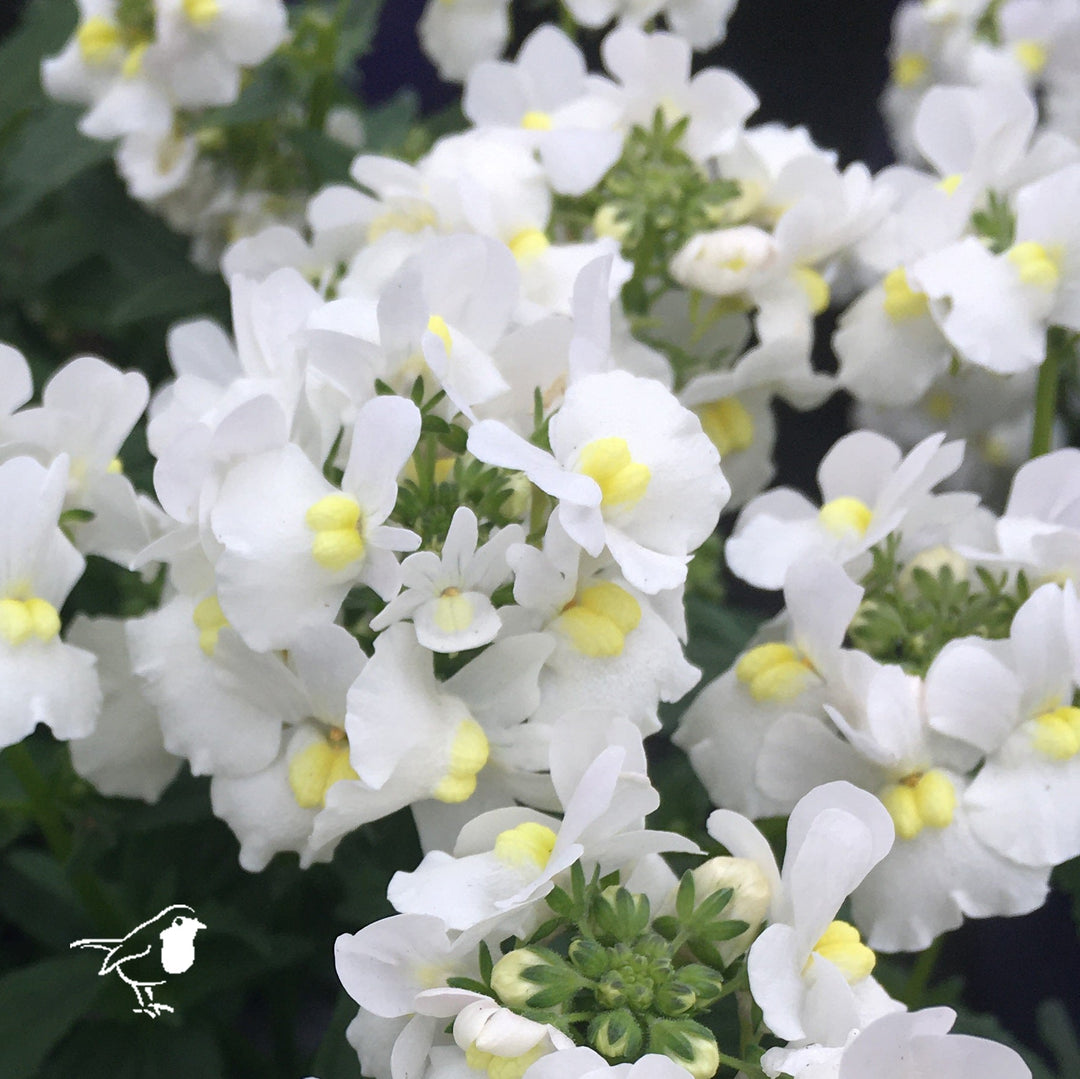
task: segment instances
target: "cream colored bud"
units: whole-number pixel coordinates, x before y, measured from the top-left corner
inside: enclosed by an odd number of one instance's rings
[[[949,568],[953,578],[958,581],[967,579],[969,575],[969,562],[961,555],[945,545],[939,545],[921,551],[905,565],[898,579],[898,585],[903,595],[913,597],[917,591],[914,584],[913,576],[916,569],[924,570],[936,579],[942,569]]]
[[[673,278],[685,286],[716,296],[727,296],[741,293],[777,260],[777,250],[773,237],[762,229],[748,225],[720,229],[695,235],[673,257],[669,269]]]
[[[710,859],[693,870],[697,905],[707,896],[725,888],[732,888],[734,893],[731,901],[720,916],[726,920],[746,921],[748,929],[738,936],[727,941],[717,942],[716,946],[725,963],[729,964],[747,950],[767,914],[771,898],[771,889],[767,879],[758,865],[749,859],[722,856]]]
[[[623,243],[630,230],[630,226],[625,220],[621,219],[616,208],[611,204],[602,204],[594,215],[592,224],[593,230],[597,237],[614,239],[617,243]]]
[[[529,998],[538,991],[539,986],[525,978],[524,973],[528,968],[545,964],[546,960],[539,954],[529,949],[516,949],[503,956],[494,964],[491,975],[491,985],[504,1005],[511,1008],[520,1008],[525,1006]]]

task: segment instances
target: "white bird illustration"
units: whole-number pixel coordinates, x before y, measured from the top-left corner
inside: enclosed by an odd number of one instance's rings
[[[184,973],[194,962],[194,939],[197,931],[207,927],[194,916],[194,909],[184,904],[175,904],[168,907],[152,918],[142,923],[121,939],[87,938],[72,942],[70,948],[102,949],[107,953],[98,972],[99,976],[115,971],[122,980],[132,987],[139,1005],[134,1011],[155,1018],[163,1012],[174,1012],[172,1006],[154,1001],[153,990],[167,981],[163,975]]]

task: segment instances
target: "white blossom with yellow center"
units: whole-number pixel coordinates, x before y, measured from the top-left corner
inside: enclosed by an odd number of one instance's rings
[[[751,946],[747,962],[751,989],[769,1028],[782,1039],[814,1041],[823,1045],[844,1045],[850,1033],[881,1015],[900,1008],[870,975],[875,958],[853,925],[835,919],[842,902],[889,852],[893,841],[893,826],[882,804],[869,793],[842,781],[819,786],[794,805],[788,824],[788,841],[782,871],[778,869],[767,843],[745,817],[725,809],[711,814],[707,830],[736,856],[756,862],[771,888],[768,925]]]
[[[0,528],[0,683],[5,687],[0,702],[0,748],[20,741],[42,722],[60,739],[85,736],[93,730],[102,699],[92,654],[61,640],[59,609],[83,571],[85,562],[58,526],[68,473],[68,458],[61,454],[47,470],[30,456],[15,456],[0,464],[0,502],[5,508]]]
[[[847,565],[901,525],[908,513],[928,507],[933,499],[930,489],[958,468],[964,451],[960,442],[944,443],[944,435],[932,435],[915,446],[905,458],[893,442],[871,431],[857,431],[839,440],[826,455],[817,471],[823,505],[817,508],[805,496],[789,488],[778,488],[754,499],[744,509],[725,548],[728,565],[739,576],[758,587],[779,589],[790,566],[801,560],[822,556]]]
[[[549,420],[551,455],[527,443],[499,422],[487,419],[471,428],[469,451],[486,462],[522,470],[537,486],[561,500],[555,514],[568,535],[593,557],[607,549],[633,587],[650,594],[682,584],[691,552],[707,537],[731,491],[720,470],[717,452],[695,416],[658,383],[619,371],[582,377],[568,388],[562,406]]]
[[[372,629],[379,631],[401,619],[411,618],[420,644],[432,651],[450,653],[483,646],[494,639],[503,623],[490,598],[492,592],[509,579],[511,571],[506,561],[506,551],[513,544],[524,542],[525,532],[520,526],[512,524],[496,532],[489,541],[477,548],[478,524],[475,514],[467,507],[459,507],[455,512],[441,552],[424,551],[410,555],[402,565],[403,591],[371,621]]]
[[[299,629],[332,622],[347,592],[358,583],[367,584],[387,600],[396,595],[400,585],[400,569],[394,551],[415,549],[420,539],[405,529],[385,524],[397,500],[397,479],[419,438],[420,411],[406,398],[377,397],[359,409],[340,489],[333,487],[296,444],[244,458],[226,474],[210,516],[211,529],[225,550],[216,564],[218,601],[229,622],[250,646],[257,649],[286,648]]]

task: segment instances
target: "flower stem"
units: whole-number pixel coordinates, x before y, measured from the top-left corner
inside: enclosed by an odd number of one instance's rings
[[[1073,336],[1057,327],[1048,330],[1046,357],[1040,369],[1036,389],[1035,414],[1029,458],[1034,458],[1050,451],[1057,404],[1061,360],[1073,354]]]
[[[940,935],[921,953],[913,965],[905,986],[902,998],[908,1008],[914,1010],[923,1006],[926,1000],[927,991],[941,950],[944,935]]]

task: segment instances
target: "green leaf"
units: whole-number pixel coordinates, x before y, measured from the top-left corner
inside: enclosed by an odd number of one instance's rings
[[[17,28],[0,47],[0,71],[4,72],[0,84],[0,138],[10,122],[45,99],[40,72],[40,59],[58,52],[74,29],[76,21],[76,7],[70,0],[51,0],[47,3],[38,2],[25,5]]]
[[[687,923],[692,919],[695,902],[695,883],[692,872],[688,870],[680,878],[676,896],[676,915],[680,922]]]
[[[373,40],[383,6],[384,0],[345,0],[345,10],[342,18],[335,59],[335,69],[346,73],[351,70],[356,59],[367,54]]]
[[[18,131],[0,164],[0,231],[20,219],[49,195],[64,187],[82,173],[112,157],[111,143],[86,138],[77,132],[75,124],[81,110],[68,106],[49,106],[27,119]]]
[[[54,948],[66,949],[71,940],[90,934],[92,930],[76,893],[56,860],[42,851],[29,849],[15,849],[8,854],[0,871],[4,884],[0,891],[0,913],[12,924],[31,937]]]
[[[97,975],[98,963],[85,954],[73,954],[45,960],[0,977],[0,1074],[7,1079],[29,1079],[35,1075],[46,1056],[81,1016],[91,1009],[105,984]]]

